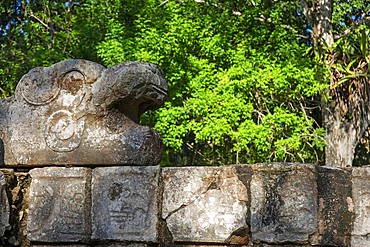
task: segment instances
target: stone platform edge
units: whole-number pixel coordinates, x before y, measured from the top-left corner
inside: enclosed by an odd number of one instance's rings
[[[112,246],[129,246],[133,247],[156,246],[336,246],[370,246],[370,166],[339,169],[308,164],[278,163],[235,165],[215,167],[171,167],[161,168],[157,166],[119,166],[90,168],[84,167],[47,167],[21,171],[14,169],[0,168],[0,246]]]

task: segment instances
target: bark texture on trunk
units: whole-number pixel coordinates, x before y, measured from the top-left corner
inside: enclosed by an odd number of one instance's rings
[[[370,84],[368,78],[353,78],[350,82],[342,83],[338,86],[338,82],[344,75],[334,69],[332,65],[340,62],[333,55],[329,55],[325,61],[328,68],[331,68],[331,84],[329,90],[329,95],[331,102],[324,105],[322,111],[324,123],[323,123],[327,133],[326,138],[327,145],[325,154],[326,156],[325,162],[327,166],[338,167],[351,167],[355,157],[355,149],[365,131],[369,127],[370,100]],[[334,43],[334,37],[332,31],[332,22],[333,0],[318,0],[310,1],[300,0],[301,7],[312,28],[312,39],[315,47],[331,47]],[[363,68],[367,71],[367,65]]]
[[[344,121],[333,113],[329,106],[325,109],[323,109],[324,121],[326,132],[326,138],[327,146],[325,152],[325,166],[345,168],[346,167],[351,167],[354,157],[354,153],[356,145],[358,141],[356,130],[353,124],[349,122]]]
[[[355,156],[355,149],[360,140],[369,126],[370,120],[370,82],[368,78],[364,77],[359,77],[351,80],[350,83],[344,83],[334,88],[332,87],[329,92],[332,99],[331,105],[326,105],[323,110],[324,125],[327,133],[326,138],[327,145],[326,150],[326,165],[334,167],[351,167]],[[336,71],[332,69],[332,86],[337,82]]]
[[[332,32],[332,11],[333,7],[332,4],[332,0],[314,0],[311,7],[305,0],[300,0],[300,4],[304,14],[308,20],[312,28],[312,38],[315,46],[331,46],[334,42],[334,38]]]

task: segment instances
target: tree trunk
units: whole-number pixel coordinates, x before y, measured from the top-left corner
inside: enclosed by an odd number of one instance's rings
[[[327,132],[326,139],[327,144],[326,151],[326,165],[334,167],[351,167],[353,163],[355,153],[355,149],[361,138],[369,126],[370,118],[370,87],[368,78],[364,77],[360,77],[352,80],[350,85],[346,84],[341,85],[329,91],[332,101],[330,105],[328,105],[323,109],[324,125]]]
[[[354,157],[354,151],[358,141],[356,128],[355,128],[353,123],[344,120],[334,112],[337,109],[333,109],[329,106],[324,106],[322,110],[323,112],[324,124],[326,131],[326,142],[327,144],[325,152],[325,165],[327,166],[344,168],[345,167],[351,167]]]
[[[338,81],[336,72],[333,68],[331,71],[331,84],[329,90],[329,94],[331,101],[323,106],[322,112],[324,121],[323,123],[327,133],[326,138],[327,146],[325,152],[325,165],[333,167],[351,167],[354,159],[355,149],[361,137],[369,125],[370,94],[369,90],[370,86],[368,80],[359,78],[352,79],[350,84],[344,83],[339,86],[334,86]],[[305,0],[299,0],[304,14],[307,18],[312,28],[312,37],[314,46],[319,47],[331,47],[334,43],[334,38],[332,32],[332,16],[333,4],[332,0],[314,0],[310,7]],[[337,62],[329,56],[326,66],[331,67],[330,65]]]
[[[308,20],[312,28],[312,39],[315,46],[326,46],[330,47],[334,42],[334,38],[332,32],[332,12],[333,8],[332,4],[332,0],[314,0],[312,6],[309,6],[305,0],[300,0],[300,4],[304,14]]]
[[[332,11],[333,7],[332,4],[332,0],[317,0],[313,3],[315,4],[315,9],[314,24],[312,28],[313,38],[316,44],[316,45],[320,45],[327,46],[329,47],[333,45],[334,41],[334,38],[332,32]]]

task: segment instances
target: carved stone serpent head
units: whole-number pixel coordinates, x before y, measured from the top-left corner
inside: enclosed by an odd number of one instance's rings
[[[0,102],[0,132],[5,146],[5,164],[14,165],[18,164],[29,165],[100,165],[153,165],[159,163],[161,157],[162,145],[160,135],[148,127],[139,125],[140,117],[145,111],[160,108],[167,97],[168,88],[162,70],[156,65],[138,62],[129,62],[117,65],[108,69],[96,63],[84,60],[68,60],[57,63],[50,67],[41,67],[35,68],[21,78],[14,95]]]

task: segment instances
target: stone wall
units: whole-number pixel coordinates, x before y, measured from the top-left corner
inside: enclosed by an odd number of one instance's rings
[[[190,246],[352,246],[360,247],[370,246],[370,167],[343,169],[336,169],[305,164],[288,164],[284,163],[203,167],[160,168],[156,165],[160,162],[162,150],[161,138],[156,131],[140,124],[140,116],[145,112],[162,106],[168,94],[168,87],[162,70],[157,66],[149,63],[129,62],[106,68],[94,62],[83,60],[66,60],[47,67],[40,67],[30,70],[19,82],[13,96],[0,100],[0,246],[33,246],[37,247],[66,246],[84,247],[91,246],[109,247]]]
[[[305,164],[272,163],[272,164],[237,165],[217,167],[183,167],[161,168],[157,166],[67,167],[47,167],[24,170],[18,169],[2,169],[0,173],[0,241],[0,246],[74,246],[78,247],[95,246],[129,246],[133,247],[156,246],[339,246],[370,246],[370,167],[346,169],[336,169]]]

